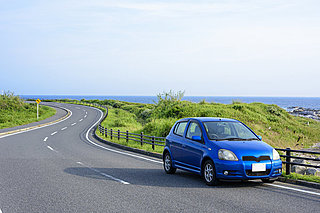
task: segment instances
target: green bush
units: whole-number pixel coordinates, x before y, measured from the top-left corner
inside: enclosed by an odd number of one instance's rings
[[[24,100],[20,99],[19,96],[15,96],[12,92],[6,92],[0,96],[0,129],[12,127],[22,125],[33,122],[37,121],[36,114],[37,111],[36,104],[25,103]],[[51,116],[55,114],[56,111],[52,108],[45,106],[40,106],[39,111],[39,120],[42,120]]]

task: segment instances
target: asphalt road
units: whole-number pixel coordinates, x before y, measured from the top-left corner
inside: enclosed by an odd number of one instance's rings
[[[102,116],[101,111],[90,107],[62,104],[55,104],[71,110],[72,114],[69,118],[56,124],[26,132],[9,136],[0,137],[0,213],[19,212],[320,212],[320,190],[276,182],[272,184],[262,184],[261,182],[235,183],[226,182],[216,187],[207,187],[199,176],[179,170],[173,175],[168,175],[163,171],[162,162],[156,159],[117,149],[100,143],[92,138],[92,132],[91,128]]]

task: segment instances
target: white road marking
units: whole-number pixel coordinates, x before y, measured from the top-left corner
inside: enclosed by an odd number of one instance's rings
[[[55,151],[52,147],[48,146],[46,147],[48,148],[52,151]]]
[[[70,110],[63,107],[60,107],[66,110],[70,113],[69,116],[62,120],[55,123],[50,124],[43,126],[27,130],[23,131],[10,134],[6,135],[0,136],[0,138],[3,138],[19,134],[35,130],[39,129],[53,125],[57,124],[64,121],[68,119],[72,116],[72,112]]]
[[[2,210],[0,208],[0,213],[2,213]]]
[[[86,115],[83,117],[86,118],[88,116]]]
[[[46,138],[44,138],[45,143],[46,142],[48,138],[47,136]]]
[[[85,114],[87,114],[87,111],[85,111]]]
[[[80,119],[79,122],[80,122],[84,119]]]
[[[127,185],[131,184],[127,182],[120,179],[114,177],[110,175],[103,173],[98,170],[91,167],[87,166],[81,162],[76,162],[79,164],[83,166],[88,168],[89,169],[98,173],[103,176],[113,180],[121,183]]]
[[[53,135],[54,135],[58,132],[56,131],[52,133],[50,134]]]
[[[301,192],[310,194],[315,195],[316,195],[320,196],[320,193],[309,191],[296,188],[289,187],[280,185],[272,184],[265,184],[267,185],[280,188],[291,190]]]
[[[73,124],[70,125],[72,126],[77,125],[75,124],[77,123],[73,123]]]
[[[89,128],[86,134],[86,138],[88,142],[89,141],[92,144],[103,149],[120,154],[129,156],[145,160],[156,163],[163,164],[163,162],[161,161],[155,160],[140,156],[133,154],[120,151],[105,147],[95,143],[89,139],[89,136],[88,136],[91,129],[101,120],[103,116],[103,112],[99,109],[96,110],[100,111],[101,115],[101,116],[98,121]]]
[[[65,127],[61,129],[62,131],[68,128],[66,127]]]

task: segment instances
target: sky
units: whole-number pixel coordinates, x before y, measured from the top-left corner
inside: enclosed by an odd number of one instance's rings
[[[316,0],[217,0],[213,1],[191,0],[177,1],[167,0],[148,0],[144,1],[128,0],[92,0],[88,1],[78,0],[0,0],[0,90],[13,92],[19,95],[37,94],[44,95],[153,95],[169,90],[184,91],[186,96],[275,96],[298,97],[320,97],[320,1]]]

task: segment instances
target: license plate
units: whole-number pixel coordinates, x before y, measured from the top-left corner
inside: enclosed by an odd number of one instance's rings
[[[253,164],[252,165],[252,172],[259,172],[266,171],[266,164],[264,163],[255,163]]]

